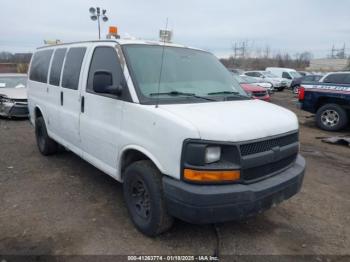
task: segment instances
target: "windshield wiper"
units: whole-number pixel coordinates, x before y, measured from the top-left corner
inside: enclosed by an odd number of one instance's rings
[[[229,91],[220,91],[216,92],[208,93],[208,95],[230,95],[230,96],[226,96],[225,99],[231,96],[233,97],[238,97],[242,98],[249,99],[249,97],[241,94],[239,92]]]
[[[189,93],[177,91],[172,91],[170,92],[153,93],[150,94],[150,96],[151,96],[169,95],[170,96],[185,96],[197,98],[206,100],[211,101],[217,101],[217,100],[201,96],[199,96],[193,93]]]

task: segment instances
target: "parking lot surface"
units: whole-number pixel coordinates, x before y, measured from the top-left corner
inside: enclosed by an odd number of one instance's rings
[[[170,231],[156,238],[148,238],[138,232],[132,224],[123,201],[121,185],[72,153],[64,151],[54,156],[44,157],[38,152],[33,129],[28,120],[0,120],[0,254],[50,254],[61,255],[102,254],[106,255],[119,254],[129,255],[136,254],[198,255],[202,254],[213,255],[217,242],[214,225],[199,226],[177,221]],[[318,138],[338,134],[348,134],[349,130],[338,133],[330,133],[317,129],[309,113],[299,111],[296,107],[296,98],[288,91],[273,94],[272,102],[291,109],[298,114],[300,126],[301,154],[306,158],[307,168],[304,184],[300,193],[291,199],[264,213],[244,221],[227,223],[218,225],[219,245],[220,254],[249,255],[350,255],[350,148],[322,143]]]

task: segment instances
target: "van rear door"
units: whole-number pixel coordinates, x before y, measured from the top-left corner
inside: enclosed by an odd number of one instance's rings
[[[46,107],[48,123],[48,128],[58,140],[62,139],[60,131],[61,131],[61,117],[60,113],[61,107],[60,100],[61,88],[60,83],[61,85],[61,78],[64,59],[68,48],[57,48],[54,53],[51,64],[49,77],[48,81],[47,92],[47,107]]]

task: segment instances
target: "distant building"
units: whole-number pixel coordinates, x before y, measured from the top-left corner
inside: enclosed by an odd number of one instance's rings
[[[18,53],[12,54],[8,52],[2,52],[0,56],[0,73],[26,73],[28,69],[28,65],[29,65],[31,59],[32,53]]]
[[[15,53],[13,58],[14,62],[19,63],[27,63],[27,65],[30,61],[32,56],[32,53]]]
[[[310,62],[310,66],[305,70],[312,71],[341,71],[346,69],[349,63],[349,60],[347,59],[340,59],[330,58],[326,58],[324,59],[312,59]]]
[[[0,73],[16,73],[18,72],[17,67],[17,63],[0,63]]]

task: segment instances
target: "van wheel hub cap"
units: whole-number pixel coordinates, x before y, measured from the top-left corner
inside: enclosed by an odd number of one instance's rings
[[[146,187],[143,182],[144,181],[138,180],[132,184],[131,191],[132,200],[136,213],[141,217],[145,219],[148,219],[150,215],[151,208],[150,207],[150,200],[149,193]]]

